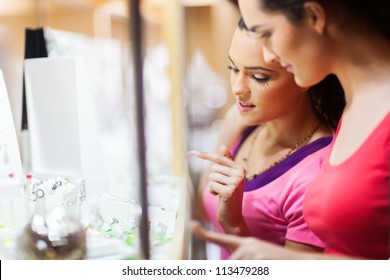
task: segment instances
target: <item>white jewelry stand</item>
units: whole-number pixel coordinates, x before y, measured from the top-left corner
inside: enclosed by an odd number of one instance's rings
[[[102,152],[100,141],[95,100],[91,94],[88,72],[84,55],[73,57],[26,59],[25,64],[26,93],[30,140],[31,166],[33,173],[54,176],[85,177],[88,196],[101,193],[104,189],[105,172]]]

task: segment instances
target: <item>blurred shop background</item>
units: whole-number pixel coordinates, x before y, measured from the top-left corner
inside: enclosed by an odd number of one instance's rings
[[[230,89],[227,55],[229,48],[231,36],[239,16],[237,9],[229,0],[143,0],[141,8],[144,26],[146,107],[149,124],[148,137],[150,153],[158,155],[150,163],[150,173],[168,172],[160,169],[172,165],[174,148],[161,148],[172,141],[173,136],[168,133],[172,128],[171,89],[174,78],[170,71],[173,53],[168,49],[174,45],[182,46],[183,72],[179,74],[182,79],[184,108],[188,118],[186,124],[187,149],[211,150],[213,146],[220,119],[232,103],[232,97]],[[62,56],[78,54],[89,55],[93,80],[92,85],[99,114],[99,128],[103,138],[104,153],[114,157],[119,163],[133,160],[125,157],[129,142],[120,138],[131,128],[131,110],[132,103],[129,67],[131,62],[128,20],[128,8],[126,0],[0,0],[0,66],[4,73],[21,150],[22,160],[25,165],[30,164],[28,147],[22,141],[22,99],[23,65],[25,49],[25,30],[44,27],[49,56]],[[182,19],[174,21],[167,16],[168,5],[181,5]],[[195,182],[203,167],[201,161],[193,161],[191,171]],[[170,35],[172,24],[182,23],[182,37],[177,34]],[[125,170],[111,166],[111,172],[121,172]]]
[[[97,131],[89,141],[97,143],[97,153],[101,158],[99,170],[104,170],[104,185],[97,187],[96,196],[104,192],[106,196],[129,198],[129,186],[134,182],[133,177],[137,170],[136,147],[135,102],[131,49],[132,45],[129,28],[129,8],[127,0],[0,0],[0,65],[8,91],[23,167],[26,172],[33,170],[34,160],[29,129],[23,126],[23,91],[24,59],[26,55],[26,29],[35,30],[42,28],[47,50],[48,57],[55,58],[74,56],[85,56],[90,89],[92,97],[78,109],[80,115],[93,108]],[[194,193],[199,181],[199,177],[207,166],[206,162],[186,157],[186,151],[193,150],[212,151],[215,147],[219,125],[226,111],[234,103],[230,88],[227,56],[232,35],[240,15],[234,0],[141,0],[142,29],[143,31],[145,120],[148,173],[151,180],[159,180],[164,177],[189,175]]]

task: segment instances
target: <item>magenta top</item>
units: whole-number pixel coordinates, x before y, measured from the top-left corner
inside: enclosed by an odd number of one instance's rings
[[[277,244],[284,245],[286,240],[313,245],[320,247],[324,246],[323,242],[309,229],[304,219],[302,212],[302,203],[304,194],[309,183],[313,181],[322,168],[328,158],[331,147],[332,137],[326,137],[317,140],[301,148],[276,166],[259,175],[255,178],[246,182],[244,191],[242,212],[249,230],[252,236]],[[217,206],[218,198],[207,191],[203,192],[203,203],[207,213],[212,223],[218,231],[223,232],[217,220]],[[239,148],[247,136],[252,132],[254,128],[250,128],[243,136],[241,140],[231,153],[235,156]],[[227,259],[230,254],[222,248],[221,259]]]
[[[327,161],[320,175],[310,185],[304,200],[303,206],[305,217],[310,227],[326,243],[325,252],[335,254],[367,259],[390,259],[390,210],[389,205],[390,195],[389,191],[390,149],[390,112],[378,125],[357,150],[347,159],[338,165],[332,165]]]

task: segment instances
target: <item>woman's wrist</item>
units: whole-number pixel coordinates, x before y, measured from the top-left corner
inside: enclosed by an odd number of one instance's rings
[[[233,224],[232,223],[225,220],[223,220],[219,221],[220,224],[225,233],[232,234],[239,236],[250,236],[250,233],[243,217],[241,217],[239,221]]]

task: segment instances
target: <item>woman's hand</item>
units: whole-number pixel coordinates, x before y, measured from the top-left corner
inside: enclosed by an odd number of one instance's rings
[[[218,149],[221,145],[225,145],[228,149],[234,146],[237,140],[241,137],[243,133],[249,126],[242,122],[242,120],[235,104],[233,104],[230,109],[226,112],[221,125],[219,129],[218,135],[216,152],[218,153]],[[197,190],[197,205],[195,209],[198,219],[205,221],[209,221],[208,215],[204,208],[203,203],[203,195],[206,184],[207,186],[209,172],[210,172],[209,168],[208,168],[202,172]]]
[[[209,161],[213,163],[210,168],[209,179],[209,192],[218,196],[218,214],[217,212],[218,221],[226,232],[239,235],[247,235],[249,233],[242,215],[242,204],[245,180],[246,176],[246,169],[232,160],[232,156],[229,151],[227,151],[226,146],[223,145],[218,148],[218,153],[210,153],[194,151],[190,153],[200,158]]]
[[[354,258],[346,256],[326,254],[315,252],[309,252],[299,251],[274,244],[252,237],[244,237],[220,233],[213,231],[206,230],[196,221],[191,221],[191,231],[204,240],[218,245],[227,249],[232,253],[229,259],[242,260],[337,260],[354,259]]]
[[[227,234],[218,233],[213,231],[206,230],[197,222],[192,222],[191,224],[192,230],[197,236],[205,240],[216,244],[227,249],[232,253],[230,259],[240,260],[279,259],[310,259],[311,255],[304,254],[290,249],[251,237],[244,237]]]

